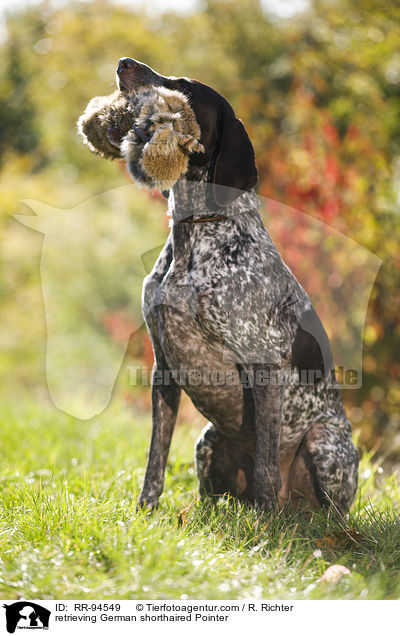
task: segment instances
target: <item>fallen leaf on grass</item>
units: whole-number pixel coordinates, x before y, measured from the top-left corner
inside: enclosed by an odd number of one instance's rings
[[[354,545],[358,544],[364,540],[364,537],[358,532],[354,530],[342,530],[340,531],[336,531],[324,536],[322,539],[318,539],[316,543],[319,548],[327,548],[354,547]]]
[[[351,573],[349,569],[345,566],[338,564],[333,564],[327,568],[327,569],[323,574],[318,580],[318,582],[323,582],[327,583],[334,584],[338,583],[343,576],[349,576]]]
[[[187,526],[188,522],[188,515],[190,511],[194,504],[194,502],[191,502],[190,504],[181,510],[178,514],[178,527],[180,527],[184,528]]]

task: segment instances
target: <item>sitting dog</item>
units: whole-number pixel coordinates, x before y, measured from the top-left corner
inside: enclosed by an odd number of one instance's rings
[[[336,381],[328,337],[306,293],[280,257],[261,220],[254,188],[258,181],[253,148],[242,122],[237,119],[231,105],[215,90],[195,80],[162,76],[138,61],[122,57],[117,68],[118,93],[129,98],[144,90],[149,97],[161,88],[183,95],[193,112],[201,134],[194,152],[188,147],[186,167],[177,180],[170,180],[168,207],[171,218],[171,233],[151,273],[145,279],[143,289],[143,312],[153,345],[155,358],[152,386],[153,430],[145,478],[138,505],[156,507],[163,489],[164,473],[182,388],[209,422],[196,443],[196,465],[201,493],[216,496],[229,493],[266,511],[277,503],[312,507],[331,506],[344,515],[355,497],[359,457],[352,443],[351,430]],[[112,123],[107,129],[107,140],[121,152],[134,179],[147,185],[151,179],[143,168],[142,156],[152,139],[151,121],[136,125],[128,133]],[[128,139],[134,140],[135,153],[127,152]],[[152,179],[168,185],[168,174],[166,179]]]

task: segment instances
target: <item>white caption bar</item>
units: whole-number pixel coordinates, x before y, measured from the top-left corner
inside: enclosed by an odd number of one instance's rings
[[[233,630],[261,630],[260,635],[275,629],[295,634],[301,629],[307,630],[308,636],[336,636],[340,633],[361,633],[365,636],[374,636],[387,627],[391,629],[397,624],[400,608],[400,601],[286,601],[245,599],[236,601],[190,600],[149,601],[145,600],[97,601],[67,600],[51,601],[5,600],[0,612],[0,624],[3,628],[2,633],[13,633],[28,636],[31,630],[35,630],[37,636],[43,631],[47,634],[71,634],[72,629],[74,636],[92,634],[154,634],[162,628],[163,634],[175,636],[179,633],[186,635],[189,628],[191,634],[204,634],[204,630],[231,636]]]

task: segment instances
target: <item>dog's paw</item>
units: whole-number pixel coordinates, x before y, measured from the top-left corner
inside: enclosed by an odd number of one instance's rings
[[[154,496],[147,496],[143,494],[141,494],[137,503],[137,509],[140,510],[145,510],[152,511],[158,508],[158,497]]]
[[[263,512],[267,512],[273,509],[277,502],[273,496],[269,497],[270,496],[261,495],[263,496],[256,496],[255,501],[255,505],[257,509]]]
[[[278,496],[281,486],[281,477],[279,468],[271,466],[267,468],[263,467],[254,470],[255,501],[257,509],[264,511],[268,511],[278,505]]]

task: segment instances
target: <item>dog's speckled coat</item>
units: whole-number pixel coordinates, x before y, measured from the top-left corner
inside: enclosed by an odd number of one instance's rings
[[[190,214],[198,218],[209,213],[204,205],[206,182],[192,183],[182,180],[172,189],[168,203],[173,223],[170,236],[153,270],[145,280],[143,290],[143,311],[154,346],[158,369],[198,370],[199,376],[207,378],[220,371],[220,378],[229,378],[228,382],[213,386],[203,382],[187,383],[184,388],[197,408],[211,422],[203,431],[196,445],[196,462],[201,491],[213,494],[231,493],[269,508],[279,492],[282,500],[289,498],[294,506],[303,498],[311,505],[333,503],[342,512],[347,511],[356,493],[358,456],[351,440],[351,426],[346,417],[339,392],[332,374],[329,342],[306,293],[281,259],[258,214],[258,201],[254,192],[244,193],[225,209],[226,220],[201,224],[181,224],[180,220]],[[164,433],[153,437],[148,469],[141,497],[142,504],[156,505],[163,486],[163,467],[179,400],[180,389],[172,380],[170,386],[153,386],[153,416]],[[270,450],[267,466],[261,465],[261,478],[267,487],[267,495],[258,489],[254,471],[257,464],[257,429],[254,412],[262,398],[254,395],[257,391],[271,396],[262,415],[261,428],[277,424],[279,448]],[[287,386],[242,387],[238,371],[245,370],[286,369]],[[307,364],[307,357],[295,348],[301,331],[309,335],[309,350],[319,342],[322,355],[314,366]],[[299,369],[327,369],[315,383],[303,384],[295,379]],[[277,469],[280,461],[284,474],[283,486]],[[268,414],[275,409],[277,422],[272,421]],[[165,440],[164,449],[158,448],[158,438]]]
[[[116,77],[121,91],[161,86],[184,92],[199,122],[204,153],[191,156],[186,176],[179,179],[169,192],[170,235],[152,271],[145,279],[143,289],[143,311],[155,352],[152,391],[153,430],[145,478],[138,505],[155,507],[163,490],[164,473],[182,388],[186,391],[199,411],[210,421],[196,443],[196,463],[201,492],[218,495],[229,492],[264,509],[270,509],[275,502],[315,506],[332,505],[344,514],[354,499],[357,482],[358,456],[351,439],[351,426],[346,417],[334,374],[329,341],[306,293],[281,259],[259,216],[257,198],[253,189],[257,179],[253,150],[245,129],[226,100],[212,89],[194,80],[164,77],[136,60],[121,58]],[[181,222],[217,214],[226,218],[199,223]],[[185,369],[193,379],[195,370],[204,381],[183,382]]]

